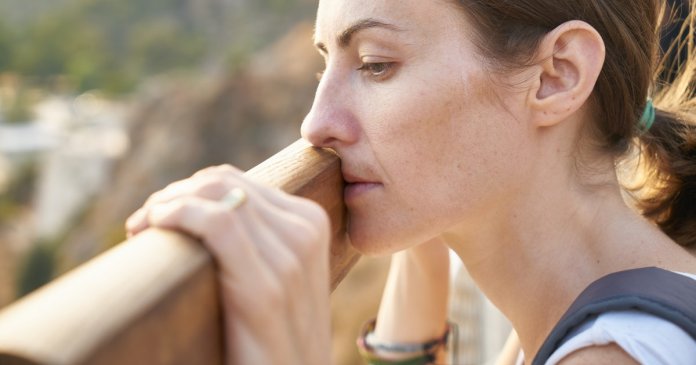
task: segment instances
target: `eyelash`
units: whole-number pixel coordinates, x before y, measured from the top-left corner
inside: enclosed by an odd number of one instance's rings
[[[395,66],[394,62],[377,62],[373,63],[364,63],[356,70],[363,72],[368,76],[374,79],[379,80],[383,80],[389,77],[391,72]]]
[[[362,72],[366,74],[370,77],[379,81],[386,79],[395,66],[395,62],[377,62],[373,63],[363,63],[357,70]],[[321,71],[316,73],[316,77],[318,81],[320,81],[325,71]],[[374,70],[377,68],[383,68],[380,70]]]

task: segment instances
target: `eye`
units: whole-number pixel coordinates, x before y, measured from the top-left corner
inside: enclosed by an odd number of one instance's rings
[[[364,72],[369,76],[375,79],[381,80],[385,79],[390,76],[390,74],[394,67],[394,62],[378,62],[374,63],[363,63],[358,70]]]

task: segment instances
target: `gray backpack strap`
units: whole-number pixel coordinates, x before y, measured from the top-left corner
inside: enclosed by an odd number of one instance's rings
[[[627,310],[638,310],[661,318],[671,322],[678,326],[696,340],[696,280],[691,278],[662,269],[651,267],[618,272],[606,276],[596,281],[581,293],[550,333],[534,359],[531,365],[543,365],[553,353],[557,349],[567,340],[567,336],[576,328],[592,317],[605,312]]]

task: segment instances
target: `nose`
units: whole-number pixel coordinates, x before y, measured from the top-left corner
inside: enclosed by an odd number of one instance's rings
[[[329,74],[328,68],[318,86],[312,108],[303,121],[301,128],[301,136],[315,146],[335,148],[347,144],[355,143],[359,135],[358,124],[351,107],[352,99],[350,95],[350,85],[346,83],[342,85],[339,79]]]

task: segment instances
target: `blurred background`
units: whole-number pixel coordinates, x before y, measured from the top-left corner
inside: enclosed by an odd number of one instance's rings
[[[299,138],[299,125],[311,105],[323,61],[312,47],[311,36],[317,0],[4,0],[0,2],[0,308],[125,239],[123,224],[127,216],[141,205],[149,194],[206,166],[228,162],[247,170]],[[375,315],[389,259],[364,260],[333,296],[335,364],[360,364],[354,340],[362,323]]]
[[[0,224],[0,304],[6,303],[124,239],[123,221],[151,193],[206,166],[228,162],[248,169],[299,137],[299,124],[310,105],[316,85],[315,75],[322,63],[311,47],[311,33],[315,2],[302,0],[3,0],[0,4]]]

